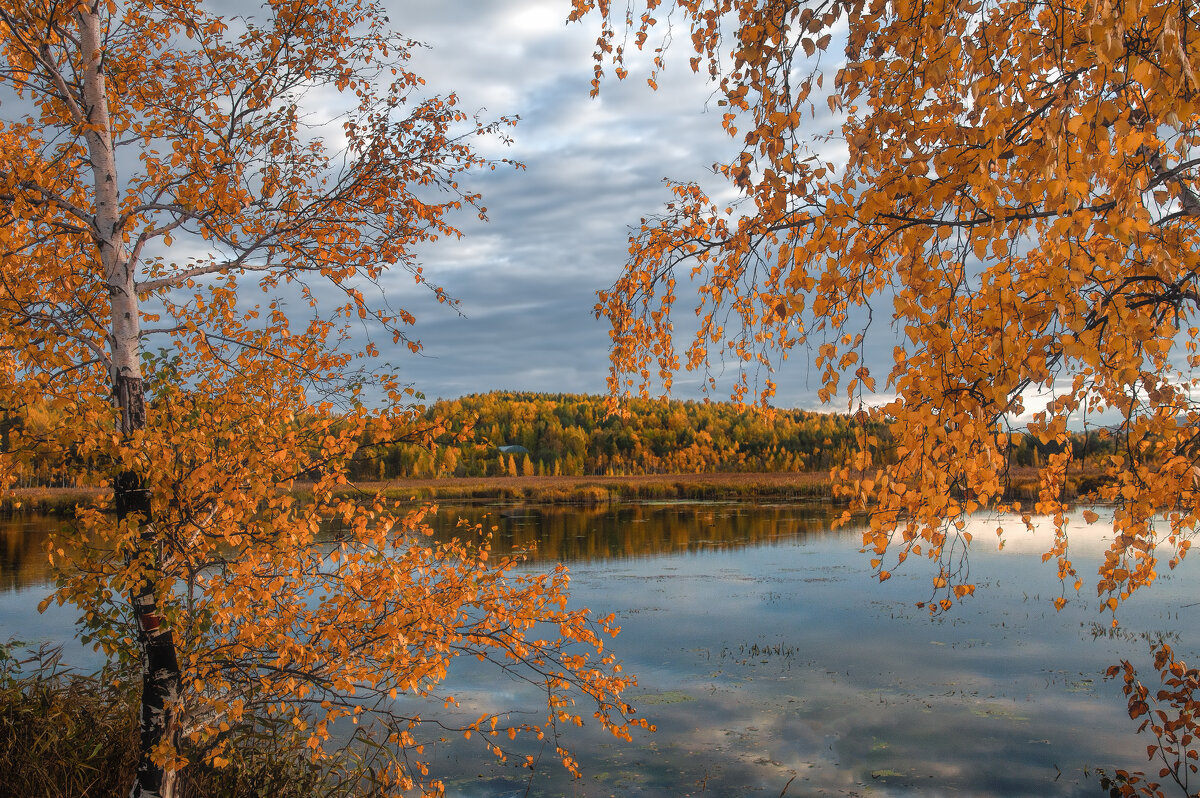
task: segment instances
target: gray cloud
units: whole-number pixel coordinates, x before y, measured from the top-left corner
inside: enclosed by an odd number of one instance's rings
[[[427,276],[460,300],[461,317],[413,287],[410,275],[398,272],[383,283],[391,302],[414,312],[419,320],[412,333],[425,347],[424,356],[386,353],[406,378],[431,399],[499,389],[603,393],[608,369],[608,323],[594,318],[595,291],[613,284],[625,262],[628,230],[643,216],[657,212],[669,196],[663,178],[701,182],[721,199],[731,198],[728,187],[711,175],[712,164],[730,158],[738,147],[721,129],[716,108],[708,108],[713,88],[687,67],[688,41],[678,41],[654,92],[644,82],[649,60],[640,55],[627,81],[606,80],[599,98],[589,98],[596,20],[566,26],[567,4],[548,0],[456,0],[452,2],[393,2],[392,22],[404,33],[429,45],[413,54],[412,69],[426,78],[430,92],[456,93],[461,108],[482,116],[521,115],[511,147],[480,139],[479,149],[490,157],[520,160],[526,168],[477,173],[463,184],[483,194],[489,220],[458,219],[465,238],[441,241],[418,252]],[[777,375],[780,405],[816,406],[815,381],[801,351]],[[702,375],[680,375],[673,393],[682,398],[699,397]],[[681,299],[678,327],[685,330],[691,314],[686,294]],[[829,130],[831,119],[820,115],[813,129]]]
[[[408,34],[431,45],[414,56],[413,66],[437,92],[455,91],[464,110],[522,116],[510,148],[482,141],[486,154],[520,160],[526,168],[477,174],[468,184],[483,194],[490,222],[461,219],[465,238],[440,242],[420,252],[428,275],[459,299],[464,318],[413,293],[402,275],[385,285],[393,299],[419,315],[414,334],[425,346],[424,357],[395,358],[405,376],[430,398],[496,389],[602,392],[607,371],[607,325],[593,317],[595,291],[614,282],[624,261],[628,226],[660,207],[667,197],[662,178],[704,179],[713,163],[732,151],[732,143],[704,107],[711,89],[685,68],[668,71],[655,93],[639,80],[607,83],[599,99],[589,98],[595,26],[565,26],[566,5],[552,2],[409,3],[392,18]]]

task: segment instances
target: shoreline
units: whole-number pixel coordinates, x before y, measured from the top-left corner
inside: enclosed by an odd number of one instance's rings
[[[502,500],[549,504],[599,504],[622,501],[669,499],[711,500],[767,497],[796,500],[832,498],[832,486],[827,474],[811,472],[790,473],[772,472],[728,472],[723,473],[634,475],[630,476],[542,476],[409,479],[358,483],[354,488],[368,494],[380,492],[393,499],[469,501]]]
[[[547,504],[600,504],[624,501],[774,499],[794,501],[832,500],[832,483],[827,472],[724,472],[720,473],[658,474],[623,476],[573,476],[457,477],[363,481],[345,486],[343,495],[383,493],[388,498],[415,501],[506,501]],[[13,488],[0,502],[0,510],[9,514],[28,511],[56,513],[72,510],[78,504],[93,504],[107,498],[110,489],[95,487],[61,488]],[[1010,471],[1008,498],[1022,501],[1035,498],[1039,479],[1035,468],[1015,468]],[[1088,469],[1068,476],[1066,499],[1096,490],[1103,478],[1099,469]],[[295,492],[302,496],[310,490],[309,485],[297,484]]]

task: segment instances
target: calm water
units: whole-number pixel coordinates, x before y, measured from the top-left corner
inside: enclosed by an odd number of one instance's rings
[[[1142,768],[1148,740],[1134,734],[1118,685],[1102,680],[1103,670],[1123,658],[1149,669],[1147,640],[1165,635],[1182,658],[1194,661],[1199,640],[1192,562],[1188,562],[1123,607],[1119,633],[1111,634],[1094,598],[1076,595],[1061,613],[1049,603],[1062,590],[1052,570],[1037,557],[1046,541],[1008,520],[1005,550],[995,551],[996,518],[978,518],[970,573],[979,586],[976,599],[935,620],[913,604],[929,597],[929,571],[916,561],[882,585],[872,579],[855,530],[830,532],[824,510],[813,506],[663,503],[595,509],[533,508],[444,508],[440,523],[489,517],[498,527],[498,545],[538,545],[538,556],[571,564],[573,602],[601,612],[616,612],[623,631],[613,644],[628,669],[640,678],[629,699],[660,728],[625,745],[586,727],[566,739],[584,765],[584,779],[572,782],[554,762],[551,744],[537,774],[496,764],[468,742],[443,747],[433,769],[448,778],[448,794],[465,796],[904,795],[1100,796],[1092,767]],[[38,540],[47,520],[33,518],[0,527],[0,636],[40,640],[70,636],[70,615],[62,610],[40,618],[31,609],[48,590]],[[466,715],[536,704],[537,696],[471,662],[463,662],[449,685]],[[1079,524],[1073,536],[1073,556],[1085,579],[1098,565],[1102,531]]]

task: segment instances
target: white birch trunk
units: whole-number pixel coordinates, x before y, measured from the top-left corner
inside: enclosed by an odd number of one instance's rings
[[[82,71],[82,90],[88,152],[92,171],[95,209],[93,236],[99,251],[111,308],[109,340],[113,401],[120,415],[120,431],[126,439],[147,425],[140,360],[140,321],[134,269],[127,252],[120,217],[120,195],[111,118],[104,72],[100,18],[95,6],[78,10]],[[138,624],[143,654],[143,684],[141,714],[140,761],[130,798],[176,798],[176,772],[166,772],[152,761],[151,750],[174,732],[177,725],[169,711],[179,692],[180,679],[173,637],[156,607],[157,573],[150,572],[143,587],[130,597]],[[157,548],[151,526],[150,492],[141,473],[126,471],[115,476],[114,490],[117,515],[122,518],[135,513],[141,517],[143,546],[151,549],[157,563]]]

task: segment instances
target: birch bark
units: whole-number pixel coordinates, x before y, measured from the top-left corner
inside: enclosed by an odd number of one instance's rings
[[[120,199],[112,120],[108,103],[99,14],[94,6],[78,10],[86,139],[94,189],[95,207],[93,236],[100,255],[110,302],[110,374],[114,404],[119,414],[120,435],[129,442],[146,426],[146,410],[140,360],[140,323],[134,264],[128,256],[120,220]],[[156,595],[160,588],[158,576],[160,551],[154,537],[150,491],[143,474],[126,468],[114,480],[115,507],[120,520],[141,524],[141,549],[134,555],[144,562],[144,580],[131,591],[130,600],[136,618],[143,655],[143,686],[140,719],[140,761],[130,798],[171,798],[176,795],[175,769],[167,770],[153,760],[154,750],[175,731],[172,705],[179,694],[180,675],[173,634],[157,610]]]

